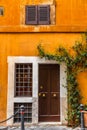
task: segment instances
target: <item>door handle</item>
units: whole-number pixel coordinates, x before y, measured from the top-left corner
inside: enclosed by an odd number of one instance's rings
[[[57,95],[55,94],[53,94],[53,97],[57,97]]]
[[[41,95],[41,93],[39,93],[39,98]]]
[[[42,94],[42,97],[46,97],[46,94]]]
[[[43,89],[43,86],[40,86],[40,89]]]

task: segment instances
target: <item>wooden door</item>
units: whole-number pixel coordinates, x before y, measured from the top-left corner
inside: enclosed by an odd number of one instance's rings
[[[60,121],[60,78],[59,65],[57,64],[40,64],[39,67],[39,121]]]

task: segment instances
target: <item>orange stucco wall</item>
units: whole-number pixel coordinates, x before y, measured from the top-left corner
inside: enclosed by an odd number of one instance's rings
[[[20,32],[24,31],[26,32],[33,31],[31,32],[40,31],[40,32],[47,31],[52,31],[57,32],[57,31],[61,32],[65,32],[76,31],[74,32],[82,31],[86,31],[87,27],[87,2],[86,0],[82,1],[84,0],[10,0],[0,0],[0,6],[3,6],[4,8],[4,15],[2,16],[0,16],[0,32],[15,32]],[[25,10],[25,5],[30,5],[32,4],[54,4],[55,6],[56,12],[56,16],[55,25],[47,26],[36,26],[37,28],[36,30],[34,26],[28,26],[23,23],[23,21],[22,16],[24,19],[24,14],[23,10]]]
[[[4,15],[0,17],[0,120],[2,120],[6,118],[7,100],[7,96],[8,76],[8,67],[7,60],[8,56],[36,56],[38,55],[37,46],[41,42],[45,49],[46,47],[46,51],[53,52],[54,52],[56,47],[57,48],[60,44],[68,48],[72,46],[77,40],[81,41],[81,36],[80,32],[86,31],[87,29],[87,1],[85,0],[36,0],[0,0],[0,6],[4,6]],[[49,3],[55,3],[56,11],[56,23],[55,25],[43,26],[28,26],[22,23],[21,18],[22,14],[21,13],[22,8],[27,4],[40,4],[42,3],[46,4]],[[81,88],[82,95],[85,96],[85,100],[83,100],[84,103],[87,99],[87,92],[86,87],[87,81],[86,77],[87,73],[85,75],[83,72],[82,77],[80,73],[79,84],[80,82],[80,89],[83,84],[84,86],[84,92]],[[68,32],[69,33],[64,33],[64,32]],[[79,32],[80,33],[75,33],[75,32]],[[35,32],[40,32],[38,33]]]
[[[87,71],[79,73],[78,77],[79,87],[82,97],[82,102],[83,104],[87,104]]]
[[[77,33],[79,34],[72,33],[74,34],[64,33],[65,34],[59,33],[60,34],[56,33],[31,33],[2,33],[4,34],[0,34],[0,120],[6,118],[7,99],[7,94],[8,72],[8,68],[7,60],[8,56],[36,56],[38,55],[37,46],[41,42],[45,49],[46,47],[46,51],[53,52],[54,52],[57,47],[62,44],[64,46],[68,48],[74,44],[76,40],[81,40],[81,34]]]

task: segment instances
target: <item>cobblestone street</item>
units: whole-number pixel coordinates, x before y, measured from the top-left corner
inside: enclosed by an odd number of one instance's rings
[[[39,126],[37,127],[34,126],[30,127],[25,127],[25,130],[66,130],[69,128],[65,127],[63,127],[61,126],[62,127],[54,126],[49,127],[51,126],[46,127],[48,126],[44,127]],[[20,130],[20,128],[10,128],[7,130]],[[70,127],[69,130],[71,130],[71,129]]]
[[[51,126],[47,125],[49,126],[27,126],[26,125],[25,130],[81,130],[81,128],[77,127],[79,128],[72,129],[71,127],[63,126]],[[0,130],[21,130],[21,129],[22,128],[13,126],[11,127],[6,128],[4,127],[0,127]],[[85,130],[87,130],[86,128]],[[4,128],[5,128],[6,129],[4,129]]]

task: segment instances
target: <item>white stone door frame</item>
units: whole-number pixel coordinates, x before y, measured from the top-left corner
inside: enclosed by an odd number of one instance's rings
[[[21,103],[19,102],[28,103],[32,103],[32,123],[38,123],[38,70],[39,64],[59,64],[55,61],[51,60],[47,60],[43,58],[42,59],[39,57],[31,56],[27,57],[23,56],[24,57],[19,56],[15,57],[16,56],[8,56],[8,84],[7,101],[7,118],[11,116],[12,114],[13,116],[14,110],[14,103]],[[15,67],[15,63],[32,63],[33,69],[33,84],[32,97],[14,97],[14,77]],[[62,124],[67,122],[65,121],[67,106],[67,92],[65,88],[64,89],[63,85],[66,85],[66,72],[65,74],[66,67],[64,63],[60,64],[60,122],[58,122]],[[13,119],[10,119],[7,123],[7,125],[12,125],[13,123]]]

